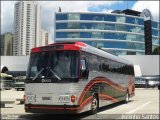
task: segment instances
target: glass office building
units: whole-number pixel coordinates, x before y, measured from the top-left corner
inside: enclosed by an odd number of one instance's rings
[[[151,28],[152,34],[151,32],[152,36],[152,51],[154,51],[154,49],[159,46],[160,46],[160,26],[159,22],[153,21],[151,21]]]
[[[59,12],[55,14],[55,42],[66,41],[81,41],[93,46],[112,52],[115,54],[120,55],[134,55],[141,54],[141,55],[145,54],[145,44],[144,23],[144,18],[140,16],[128,15],[124,14],[112,13],[97,13],[87,12],[89,13],[83,12]],[[152,49],[154,50],[155,47],[159,46],[159,23],[155,21],[152,21]]]

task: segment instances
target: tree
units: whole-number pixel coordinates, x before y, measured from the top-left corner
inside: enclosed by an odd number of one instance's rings
[[[160,46],[156,47],[153,51],[153,55],[160,55]]]

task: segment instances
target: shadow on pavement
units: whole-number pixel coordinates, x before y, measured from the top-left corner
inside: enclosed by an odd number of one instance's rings
[[[79,120],[88,116],[90,114],[86,112],[87,113],[78,114],[76,115],[72,114],[68,115],[64,114],[31,114],[23,115],[19,116],[19,119],[28,120]]]
[[[108,110],[121,105],[128,104],[131,102],[133,102],[133,100],[129,100],[128,103],[123,102],[123,101],[116,103],[112,104],[99,108],[98,112],[102,112],[103,111]]]

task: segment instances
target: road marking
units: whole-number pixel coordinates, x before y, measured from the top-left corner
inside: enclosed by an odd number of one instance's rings
[[[137,108],[130,111],[125,114],[131,114],[138,110],[151,103],[151,101],[146,102],[148,103],[143,104]]]

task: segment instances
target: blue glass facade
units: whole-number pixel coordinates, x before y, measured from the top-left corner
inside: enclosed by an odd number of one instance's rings
[[[118,24],[100,23],[81,23],[72,22],[68,23],[56,23],[56,30],[63,29],[85,29],[100,30],[110,30],[123,31],[136,33],[140,33],[144,34],[144,27],[142,26],[134,26],[130,25]],[[157,32],[156,30],[155,32]]]
[[[58,14],[57,12],[56,17],[57,22],[59,20],[86,20],[103,21],[118,22],[129,23],[133,24],[144,25],[144,20],[142,18],[126,17],[113,14],[114,15],[106,14],[94,14],[90,13],[86,14],[85,12],[85,14],[81,13],[77,14],[79,13],[66,13]],[[74,19],[77,18],[79,19]],[[74,17],[75,16],[77,17]]]
[[[56,42],[61,41],[65,41],[69,40],[76,41],[81,41],[96,47],[108,50],[115,53],[116,54],[145,54],[144,25],[144,19],[140,17],[131,16],[127,15],[111,14],[89,13],[56,13],[56,30],[55,34],[56,38]],[[152,21],[152,41],[153,45],[152,47],[153,49],[157,46],[159,45],[159,30],[158,32],[159,27],[158,23],[154,21]]]
[[[160,33],[159,34],[160,30],[160,26],[158,22],[152,21],[151,25],[152,23],[152,53],[156,47],[160,46],[160,35],[159,37]]]

